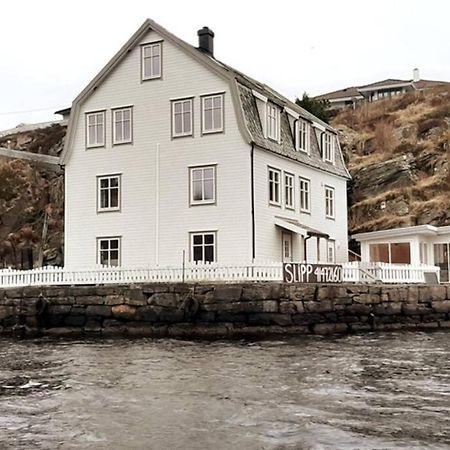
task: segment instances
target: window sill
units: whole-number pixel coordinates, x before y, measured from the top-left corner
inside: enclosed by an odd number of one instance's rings
[[[300,209],[300,213],[303,214],[311,215],[311,211],[309,210],[304,210]]]
[[[161,79],[162,77],[162,75],[159,75],[157,76],[141,78],[141,80],[142,82],[154,80]]]
[[[133,141],[131,140],[129,141],[113,142],[112,145],[114,146],[129,145],[133,145]]]
[[[184,134],[172,135],[172,139],[175,139],[187,137],[194,137],[192,132],[188,134]]]
[[[104,209],[97,209],[97,213],[106,213],[117,212],[121,212],[121,208],[106,208]]]
[[[206,135],[215,134],[224,133],[224,131],[223,129],[220,129],[216,130],[202,130],[202,135]]]
[[[271,202],[269,200],[269,206],[273,206],[275,207],[282,208],[282,207],[281,203],[277,203]]]
[[[190,206],[197,206],[212,205],[216,205],[216,201],[214,200],[212,201],[202,201],[192,202],[191,201]]]
[[[335,217],[333,216],[326,216],[326,219],[335,221]]]
[[[107,146],[104,144],[98,144],[96,145],[86,145],[86,150],[98,148],[104,148]]]

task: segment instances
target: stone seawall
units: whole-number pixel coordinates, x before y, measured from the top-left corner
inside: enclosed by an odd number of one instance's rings
[[[290,285],[279,283],[254,283],[248,284],[154,284],[129,286],[35,287],[0,290],[0,333],[14,333],[18,335],[71,335],[78,336],[84,334],[143,336],[202,337],[261,336],[268,334],[323,334],[406,328],[430,329],[435,328],[450,328],[450,286],[346,285]]]

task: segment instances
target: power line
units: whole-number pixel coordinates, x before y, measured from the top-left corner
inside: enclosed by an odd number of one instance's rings
[[[60,106],[51,106],[53,107],[40,108],[36,109],[24,110],[17,111],[1,112],[0,113],[1,116],[6,115],[21,114],[35,112],[45,111],[49,110],[53,110],[59,107]]]

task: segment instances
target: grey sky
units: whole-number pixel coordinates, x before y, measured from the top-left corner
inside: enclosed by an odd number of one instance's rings
[[[215,57],[270,85],[292,99],[306,91],[313,95],[348,86],[367,83],[389,77],[410,79],[413,67],[419,67],[422,79],[450,80],[450,2],[446,0],[373,1],[339,0],[293,1],[197,0],[185,1],[128,0],[124,2],[72,0],[59,1],[41,0],[3,1],[1,8],[0,47],[0,131],[23,122],[29,123],[55,119],[53,111],[70,105],[72,100],[144,21],[148,16],[190,44],[197,45],[197,30],[206,24],[215,31]]]

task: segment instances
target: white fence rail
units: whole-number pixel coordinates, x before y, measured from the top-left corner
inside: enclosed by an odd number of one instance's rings
[[[207,264],[188,265],[184,268],[180,267],[160,267],[136,269],[112,268],[98,268],[91,270],[70,271],[60,267],[46,267],[29,270],[22,270],[6,269],[0,270],[0,288],[11,287],[36,286],[81,285],[118,284],[164,282],[223,281],[227,282],[248,281],[282,281],[282,264],[278,262],[241,264],[231,265]],[[350,262],[343,264],[343,282],[421,283],[425,283],[425,273],[435,273],[439,281],[439,268],[434,266],[418,266],[394,264]]]

